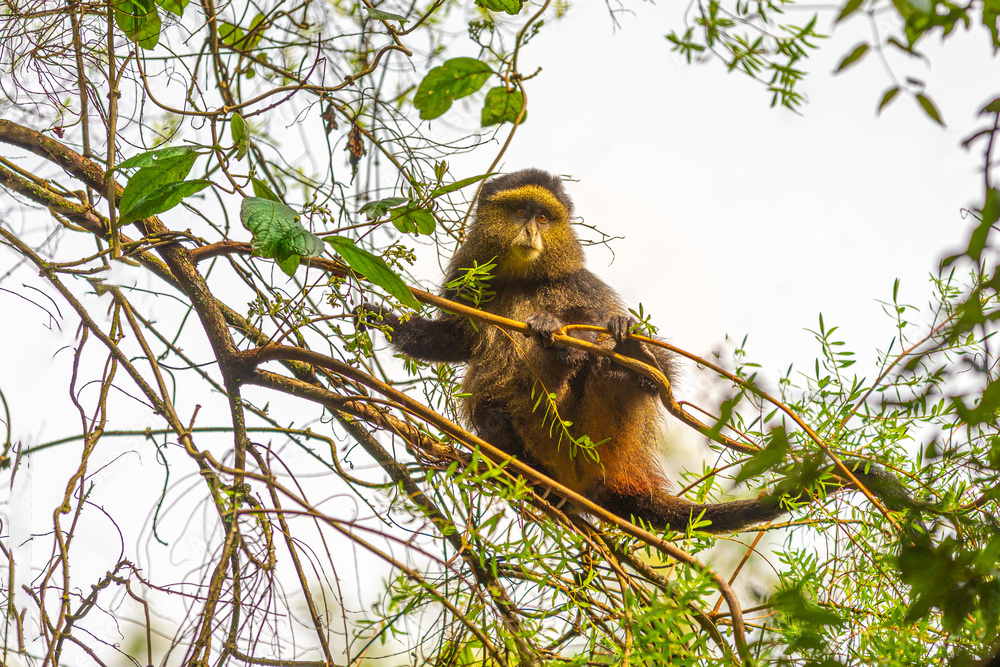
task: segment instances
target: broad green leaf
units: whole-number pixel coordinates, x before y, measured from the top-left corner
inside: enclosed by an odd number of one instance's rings
[[[879,105],[877,111],[877,115],[879,115],[884,107],[888,105],[895,97],[899,91],[899,87],[891,87],[885,92]]]
[[[262,181],[255,177],[251,177],[251,180],[255,196],[261,198],[273,201],[280,202],[280,198]]]
[[[383,11],[373,8],[365,8],[369,16],[372,20],[381,21],[397,21],[401,26],[406,23],[407,19],[400,15]]]
[[[435,198],[451,192],[456,191],[489,177],[493,173],[488,173],[463,179],[441,187],[434,190],[429,194],[430,198]]]
[[[400,232],[405,233],[432,234],[437,224],[432,214],[429,210],[419,207],[412,202],[408,205],[392,209],[390,220]]]
[[[399,206],[407,202],[407,198],[392,197],[370,202],[361,207],[358,214],[364,214],[368,220],[374,220],[382,216],[391,208]]]
[[[151,49],[155,47],[158,41],[162,25],[156,6],[151,0],[115,0],[115,19],[116,23],[129,39],[135,42],[143,49]]]
[[[112,171],[116,171],[122,169],[137,167],[145,167],[153,164],[158,160],[175,156],[196,153],[197,149],[186,146],[179,147],[171,147],[144,152],[130,158],[116,165]]]
[[[246,50],[252,50],[258,45],[262,38],[264,29],[259,27],[265,22],[265,17],[262,13],[258,13],[251,22],[250,28],[247,32],[245,42],[239,45],[239,48]],[[253,71],[249,70],[248,74]],[[250,75],[248,78],[252,78]]]
[[[139,201],[131,208],[123,212],[119,220],[120,225],[128,224],[170,210],[178,204],[185,198],[202,190],[212,184],[211,180],[199,179],[200,180],[183,181],[170,183],[156,189]]]
[[[859,45],[848,55],[843,59],[835,71],[839,72],[843,70],[856,62],[868,52],[870,46],[866,43],[864,43]]]
[[[123,217],[141,201],[147,198],[160,188],[170,184],[184,180],[190,171],[198,156],[194,150],[156,159],[152,165],[143,167],[136,172],[129,180],[124,189],[119,205],[119,211]]]
[[[511,15],[515,15],[519,13],[523,6],[523,0],[476,0],[475,4],[480,7],[492,11],[502,11]]]
[[[223,21],[219,21],[218,35],[223,44],[230,47],[236,47],[237,43],[241,42],[245,36],[243,29],[239,26],[229,22]]]
[[[246,155],[250,146],[249,138],[246,131],[246,125],[244,120],[240,114],[234,113],[231,120],[231,134],[234,142],[237,148],[237,159],[243,159]]]
[[[293,276],[301,261],[301,255],[293,254],[284,259],[276,259],[275,262],[284,273],[290,277]]]
[[[346,262],[349,267],[365,276],[368,280],[384,289],[402,304],[414,309],[419,309],[420,305],[410,290],[396,273],[380,258],[363,249],[357,247],[352,240],[342,237],[327,237],[327,241],[338,255]]]
[[[299,216],[294,209],[280,202],[257,197],[247,197],[242,201],[240,215],[243,226],[252,233],[253,239],[251,245],[255,256],[275,259],[286,274],[298,267],[298,257],[314,257],[320,255],[324,248],[323,240],[299,224]]]
[[[515,123],[524,106],[524,96],[520,90],[506,90],[502,85],[492,89],[487,93],[481,115],[481,123],[483,127],[507,122]],[[522,125],[527,119],[527,112],[521,118]]]
[[[181,17],[185,8],[189,4],[190,0],[156,0],[156,4],[165,10],[174,14],[179,17]]]
[[[844,6],[834,23],[838,23],[852,14],[860,8],[864,0],[849,0]]]
[[[943,122],[937,109],[931,100],[923,94],[917,94],[916,97],[921,107],[930,118],[942,126],[946,125]]]
[[[493,72],[487,64],[473,58],[464,57],[451,59],[430,71],[420,83],[414,99],[414,105],[420,112],[420,117],[425,120],[437,118],[449,109],[454,100],[472,94],[480,89]]]

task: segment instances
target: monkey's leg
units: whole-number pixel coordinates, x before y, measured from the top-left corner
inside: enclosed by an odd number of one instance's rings
[[[472,421],[477,433],[480,437],[509,455],[515,456],[535,467],[535,463],[526,456],[524,441],[517,432],[509,414],[491,403],[486,402],[478,406],[472,415]]]

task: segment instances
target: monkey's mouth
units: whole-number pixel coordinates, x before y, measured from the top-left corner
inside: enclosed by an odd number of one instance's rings
[[[541,249],[528,245],[515,245],[510,248],[509,255],[509,259],[514,262],[520,264],[532,264],[541,254]]]

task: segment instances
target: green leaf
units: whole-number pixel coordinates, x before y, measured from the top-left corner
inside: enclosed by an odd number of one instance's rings
[[[934,4],[933,0],[892,0],[893,4],[902,17],[908,21],[914,17],[920,15],[927,16],[934,13]],[[922,30],[930,26],[930,23],[921,26]]]
[[[475,0],[476,6],[492,11],[502,11],[511,15],[515,15],[519,13],[523,6],[523,0]]]
[[[363,249],[357,247],[352,240],[342,237],[328,237],[326,240],[349,267],[365,276],[368,280],[384,289],[402,304],[414,309],[419,309],[420,305],[410,290],[399,276],[380,258]]]
[[[241,44],[239,48],[246,50],[252,50],[257,46],[263,37],[263,28],[258,27],[265,22],[265,15],[259,12],[251,22],[250,28],[247,32],[245,43]],[[248,75],[253,71],[248,70]],[[251,74],[248,78],[252,78]]]
[[[849,0],[844,6],[835,21],[835,25],[858,10],[862,5],[864,0]]]
[[[415,202],[410,202],[408,206],[402,206],[392,210],[390,220],[399,231],[403,233],[432,234],[436,226],[436,222],[431,212],[424,208],[420,208]]]
[[[244,38],[245,34],[242,28],[232,23],[220,20],[218,30],[218,35],[221,42],[225,45],[231,47],[235,47],[237,43],[241,42]]]
[[[179,204],[183,199],[204,189],[213,183],[209,180],[205,179],[192,180],[170,183],[155,189],[129,209],[123,212],[118,221],[120,225],[125,225],[169,210]]]
[[[868,52],[870,46],[866,43],[862,43],[855,48],[850,54],[843,59],[835,71],[839,72],[843,70],[856,62]]]
[[[879,105],[877,111],[877,115],[879,115],[884,107],[886,107],[895,97],[899,91],[899,87],[891,87],[885,92]]]
[[[276,263],[283,272],[290,277],[293,276],[301,262],[301,258],[298,254],[293,254],[284,259],[275,259]]]
[[[261,198],[277,202],[281,201],[279,197],[262,181],[255,177],[251,177],[251,180],[255,196]]]
[[[358,214],[364,214],[368,220],[374,220],[382,216],[391,208],[396,207],[407,202],[406,198],[392,197],[370,202],[361,207]]]
[[[372,20],[381,21],[397,21],[401,26],[406,23],[407,19],[400,15],[379,10],[375,8],[365,8],[369,16]]]
[[[171,147],[144,152],[130,158],[116,165],[112,171],[116,171],[122,169],[137,167],[144,167],[154,164],[157,160],[182,155],[197,153],[197,149],[186,146],[179,147]]]
[[[746,480],[756,476],[782,462],[789,449],[789,444],[786,433],[783,427],[778,426],[771,430],[770,439],[765,448],[753,454],[750,460],[744,463],[734,482],[737,485]]]
[[[982,108],[979,113],[981,115],[990,114],[988,113],[1000,114],[1000,97],[998,97]]]
[[[1000,48],[1000,0],[984,0],[982,11],[982,20],[983,24],[990,32],[994,49]]]
[[[836,607],[820,605],[815,598],[815,594],[804,581],[798,581],[789,587],[775,591],[768,602],[782,613],[790,616],[810,626],[821,626],[825,625],[844,626],[847,621]]]
[[[257,197],[247,197],[242,201],[240,215],[243,226],[252,233],[253,239],[251,245],[255,256],[275,259],[282,270],[287,274],[297,268],[300,257],[314,257],[320,255],[325,247],[322,239],[304,228],[299,222],[299,216],[294,209],[280,202]]]
[[[185,8],[189,4],[190,0],[155,0],[157,5],[161,7],[165,10],[174,14],[179,17],[181,17]]]
[[[493,175],[492,173],[489,173],[467,178],[436,189],[431,192],[429,196],[431,198],[435,198],[447,193],[459,190]]]
[[[981,220],[971,235],[968,247],[965,254],[977,263],[980,261],[981,254],[987,244],[988,235],[994,225],[1000,217],[1000,192],[995,188],[990,188],[987,192],[985,202],[981,214]]]
[[[198,156],[196,150],[190,149],[186,151],[157,159],[149,166],[142,167],[130,178],[125,187],[119,205],[122,218],[140,202],[150,196],[160,188],[173,183],[181,181],[187,176]]]
[[[414,105],[420,112],[420,117],[426,121],[439,117],[449,109],[454,100],[467,96],[479,90],[493,72],[487,64],[473,58],[464,57],[451,59],[440,66],[432,69],[419,84],[414,100]]]
[[[508,122],[515,123],[525,104],[523,93],[517,89],[509,91],[502,86],[490,90],[486,96],[481,116],[482,127]],[[521,119],[522,125],[527,119],[526,112]]]
[[[245,121],[240,114],[234,113],[231,120],[231,133],[234,143],[237,148],[237,159],[243,159],[246,155],[250,147],[249,138],[247,134]]]
[[[926,96],[922,94],[917,94],[916,97],[921,107],[930,118],[942,126],[946,125],[943,122],[937,109],[931,100]]]
[[[151,0],[115,0],[114,11],[116,24],[129,39],[135,42],[143,49],[151,49],[155,47],[158,41],[162,25],[156,6]]]

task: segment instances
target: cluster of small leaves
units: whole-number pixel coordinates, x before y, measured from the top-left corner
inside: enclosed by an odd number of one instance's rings
[[[740,71],[763,83],[771,94],[771,106],[779,105],[794,109],[802,105],[804,98],[797,87],[805,75],[800,64],[824,36],[816,32],[817,15],[803,26],[773,21],[772,16],[782,12],[782,2],[737,2],[731,10],[716,0],[712,0],[707,4],[698,3],[698,15],[683,34],[673,31],[666,36],[674,51],[684,55],[689,63],[707,53],[714,54],[723,61],[729,71]]]
[[[456,299],[468,302],[477,308],[493,299],[495,292],[490,289],[490,283],[494,276],[493,272],[496,267],[495,259],[481,265],[476,261],[472,267],[461,268],[457,277],[445,284],[445,291]]]
[[[942,31],[942,40],[951,32],[960,19],[969,28],[969,6],[960,6],[945,0],[930,2],[913,2],[909,0],[893,0],[892,5],[902,20],[905,42],[891,34],[885,37],[884,42],[876,45],[877,49],[896,48],[912,57],[922,57],[916,48],[918,40],[939,27]],[[944,125],[940,112],[932,100],[923,90],[923,82],[913,77],[906,77],[909,89],[919,106],[929,118],[940,125]],[[867,7],[865,13],[873,22],[879,9],[876,1],[848,0],[837,17],[837,24]],[[873,49],[870,43],[862,42],[841,60],[836,70],[840,72],[862,61]],[[879,113],[897,98],[902,89],[899,85],[892,85],[884,92],[878,106]]]
[[[562,418],[559,413],[558,406],[558,396],[553,392],[549,392],[537,382],[531,389],[531,397],[534,402],[532,410],[537,413],[540,407],[544,406],[541,419],[542,426],[548,425],[548,435],[550,439],[555,439],[557,448],[561,448],[565,442],[568,446],[567,451],[571,459],[581,456],[594,462],[599,462],[600,456],[597,448],[610,440],[610,437],[597,442],[592,441],[589,434],[575,435],[571,430],[574,422]]]
[[[683,54],[688,62],[711,55],[722,60],[730,71],[741,71],[766,85],[771,94],[771,106],[778,104],[794,109],[802,105],[804,99],[798,88],[806,69],[802,64],[816,48],[822,35],[815,33],[817,14],[805,26],[799,27],[781,20],[787,1],[752,2],[737,0],[730,5],[716,0],[697,3],[697,16],[683,32],[673,31],[666,36],[674,51]],[[863,13],[873,24],[873,33],[882,36],[879,43],[862,42],[853,47],[841,60],[836,71],[842,71],[856,65],[875,50],[896,49],[915,59],[927,61],[919,49],[919,42],[926,36],[937,34],[944,40],[960,25],[969,30],[975,21],[984,26],[993,49],[1000,49],[1000,2],[993,0],[963,5],[949,0],[847,0],[835,17],[835,24]],[[928,117],[938,124],[944,124],[941,114],[918,77],[905,76],[906,86],[894,84],[883,92],[878,108],[879,113],[903,92],[908,92]],[[897,16],[900,29],[897,33],[875,24],[876,17],[883,23],[887,13]]]

